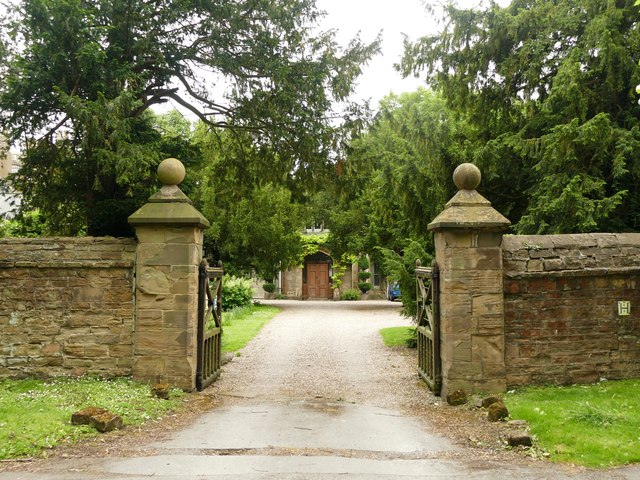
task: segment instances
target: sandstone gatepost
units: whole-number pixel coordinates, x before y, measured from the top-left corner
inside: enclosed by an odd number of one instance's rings
[[[198,268],[203,256],[203,232],[210,224],[178,187],[185,175],[184,165],[176,159],[166,159],[158,166],[158,177],[164,185],[161,190],[149,198],[149,202],[129,217],[129,223],[135,227],[138,244],[136,252],[136,297],[133,366],[133,375],[136,379],[153,382],[163,381],[187,390],[194,390],[197,360]]]
[[[472,164],[462,164],[454,174],[454,182],[460,191],[447,203],[444,211],[428,225],[434,233],[436,261],[440,268],[440,317],[443,396],[461,387],[468,392],[500,393],[510,387],[533,384],[565,384],[640,377],[640,233],[615,233],[555,235],[504,235],[510,222],[499,213],[476,191],[481,179],[480,171]]]
[[[432,221],[427,227],[434,232],[435,257],[440,270],[440,327],[443,394],[462,388],[468,391],[492,392],[505,390],[504,331],[502,288],[502,258],[500,246],[503,232],[511,223],[491,207],[490,203],[475,190],[480,182],[480,171],[472,164],[463,164],[454,171],[454,182],[460,191],[445,205],[445,210]]]

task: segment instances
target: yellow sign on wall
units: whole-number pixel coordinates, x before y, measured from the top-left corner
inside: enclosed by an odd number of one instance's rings
[[[631,312],[630,313],[631,307],[631,302],[629,301],[618,301],[618,315],[621,316],[629,316]]]

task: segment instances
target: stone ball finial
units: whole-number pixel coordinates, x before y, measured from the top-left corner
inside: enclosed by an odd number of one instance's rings
[[[470,163],[463,163],[456,168],[453,174],[453,181],[457,188],[461,190],[474,190],[479,186],[481,179],[481,173],[478,167]]]
[[[158,178],[163,185],[179,185],[184,180],[186,172],[184,165],[178,159],[172,158],[167,158],[161,162],[158,166],[157,172]]]

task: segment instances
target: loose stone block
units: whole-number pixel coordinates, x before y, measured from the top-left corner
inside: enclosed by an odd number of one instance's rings
[[[88,407],[83,409],[72,414],[71,421],[72,425],[80,425],[91,424],[92,420],[94,416],[102,414],[107,413],[107,410],[102,408],[96,407]]]
[[[158,398],[165,399],[169,399],[171,387],[168,383],[157,383],[151,387],[151,391],[152,395]]]
[[[74,425],[91,425],[97,430],[103,433],[122,428],[123,422],[121,417],[104,409],[96,407],[89,407],[72,414],[71,423]]]
[[[522,446],[525,447],[529,447],[533,445],[533,440],[530,434],[525,431],[515,431],[507,433],[507,442],[509,446],[514,447]]]
[[[482,399],[481,404],[482,408],[487,408],[493,404],[499,402],[503,402],[502,398],[501,398],[497,396],[490,396]]]
[[[508,410],[504,403],[500,402],[497,402],[490,405],[488,409],[487,415],[487,419],[492,422],[503,420],[509,416]]]
[[[446,396],[446,400],[449,405],[456,406],[467,404],[468,398],[466,393],[463,389],[459,389],[454,391]]]

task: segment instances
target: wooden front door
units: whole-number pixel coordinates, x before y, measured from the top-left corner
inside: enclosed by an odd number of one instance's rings
[[[308,297],[310,299],[328,299],[330,291],[331,291],[329,281],[329,265],[326,263],[309,263],[307,266],[307,275]]]

